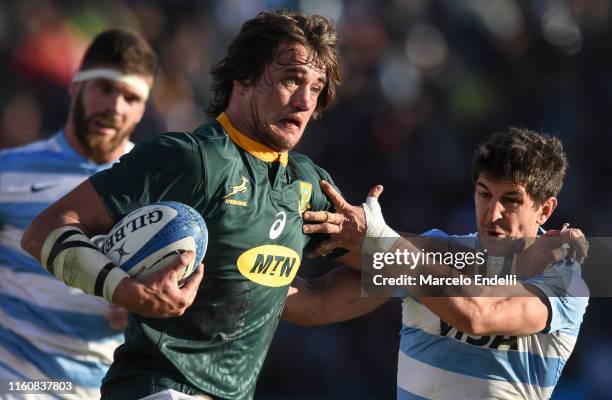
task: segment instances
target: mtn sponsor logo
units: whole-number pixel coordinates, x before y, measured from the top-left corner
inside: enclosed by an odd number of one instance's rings
[[[285,286],[291,283],[296,275],[300,265],[300,257],[297,252],[287,247],[276,245],[263,245],[248,250],[239,256],[237,263],[240,273],[248,279],[259,284],[270,287],[276,287]]]

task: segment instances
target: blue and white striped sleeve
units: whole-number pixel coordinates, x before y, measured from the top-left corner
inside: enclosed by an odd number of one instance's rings
[[[568,258],[551,265],[542,274],[529,279],[523,283],[533,286],[537,288],[547,296],[550,307],[549,323],[542,333],[550,333],[558,331],[577,332],[581,323],[588,304],[589,291],[587,286],[581,275],[581,266],[573,258]]]

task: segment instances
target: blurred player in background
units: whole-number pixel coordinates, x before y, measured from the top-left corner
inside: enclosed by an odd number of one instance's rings
[[[47,272],[40,264],[22,251],[19,245],[24,230],[36,215],[94,173],[108,168],[134,146],[128,139],[142,117],[156,71],[156,56],[147,42],[139,34],[122,30],[108,30],[97,35],[86,51],[80,69],[75,74],[69,89],[71,100],[68,118],[63,129],[47,140],[0,152],[0,379],[28,380],[36,378],[73,382],[78,397],[85,399],[98,398],[101,381],[112,361],[113,350],[122,342],[122,331],[126,324],[127,313],[124,309],[65,285]]]
[[[484,287],[480,296],[431,297],[408,295],[403,300],[401,340],[398,358],[397,399],[549,399],[562,370],[574,347],[588,302],[588,290],[581,276],[581,266],[575,258],[560,258],[542,272],[514,286]],[[530,245],[524,252],[537,248],[545,256],[561,242],[573,243],[581,253],[575,257],[582,262],[585,246],[582,232],[565,227],[560,231],[550,233],[552,248],[540,247],[545,238],[530,243],[556,208],[567,165],[566,157],[559,139],[527,130],[511,129],[505,133],[495,134],[474,153],[472,172],[478,233],[464,237],[452,237],[438,230],[428,231],[425,236],[473,243],[472,248],[493,249],[500,238],[524,239]],[[332,239],[314,251],[321,255],[338,246],[360,251],[363,242],[374,252],[391,252],[402,248],[418,254],[420,248],[410,243],[411,238],[396,239],[400,236],[385,224],[377,199],[383,188],[373,188],[363,208],[351,206],[327,183],[322,183],[339,213],[306,212],[305,220],[320,223],[303,227],[306,232],[332,233]],[[283,318],[304,325],[328,323],[347,319],[368,312],[384,302],[385,298],[361,298],[360,275],[341,267],[314,282],[296,282],[285,308]]]
[[[120,347],[102,387],[103,399],[180,399],[196,395],[235,400],[252,398],[255,385],[290,285],[299,267],[303,250],[311,239],[300,230],[305,209],[328,210],[332,208],[317,182],[330,176],[305,156],[289,151],[299,142],[310,119],[317,116],[334,101],[339,78],[336,31],[328,18],[280,11],[264,12],[244,23],[221,62],[213,66],[213,98],[208,113],[218,119],[191,132],[163,134],[140,144],[112,168],[95,175],[35,219],[22,240],[23,247],[57,273],[59,279],[125,307],[130,313],[125,344]],[[181,289],[177,285],[176,268],[184,268],[190,257],[184,254],[180,264],[150,275],[141,282],[129,277],[92,246],[87,236],[107,232],[120,217],[144,205],[163,200],[178,201],[192,206],[203,215],[209,230],[205,281],[201,267]]]

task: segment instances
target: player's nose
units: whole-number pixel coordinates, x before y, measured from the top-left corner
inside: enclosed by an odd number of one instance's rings
[[[316,105],[316,99],[312,95],[307,85],[302,85],[294,92],[291,98],[291,105],[300,111],[308,111]]]

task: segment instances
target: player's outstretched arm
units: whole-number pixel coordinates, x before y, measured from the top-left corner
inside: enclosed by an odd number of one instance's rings
[[[107,232],[113,225],[113,220],[106,210],[91,183],[87,180],[48,208],[36,217],[23,235],[21,245],[27,252],[40,261],[46,269],[68,285],[82,289],[86,293],[106,298],[110,302],[120,305],[131,312],[153,317],[169,317],[181,315],[192,303],[203,275],[202,266],[187,284],[180,289],[177,284],[176,271],[185,267],[184,262],[189,262],[188,256],[181,257],[176,264],[154,274],[145,281],[140,282],[127,276],[121,269],[115,268],[112,262],[90,241],[89,237]]]
[[[343,321],[369,313],[385,302],[386,298],[361,297],[360,272],[348,267],[339,267],[318,278],[310,281],[299,278],[295,279],[289,291],[281,319],[303,326],[314,326]]]
[[[491,290],[491,296],[487,297],[485,292],[483,296],[473,297],[458,296],[454,297],[418,297],[419,301],[448,324],[469,335],[480,336],[494,335],[519,336],[534,334],[542,331],[547,325],[549,314],[549,300],[535,288],[521,285],[517,285],[511,292],[502,293],[498,290]]]
[[[304,233],[309,234],[322,233],[331,235],[330,239],[320,244],[310,252],[308,256],[315,257],[325,255],[340,247],[349,250],[355,257],[347,259],[337,259],[343,262],[350,260],[360,260],[362,250],[381,251],[389,249],[362,249],[367,234],[369,240],[365,244],[370,247],[381,243],[375,239],[380,239],[391,247],[393,238],[400,238],[397,233],[386,225],[378,200],[383,191],[383,187],[379,185],[374,186],[369,192],[365,203],[361,206],[354,206],[350,204],[326,181],[320,181],[323,192],[330,198],[336,209],[335,213],[324,211],[306,211],[303,216],[305,223],[303,227]],[[565,224],[561,230],[550,230],[543,236],[546,240],[537,242],[521,254],[525,268],[523,276],[533,276],[542,271],[549,264],[564,258],[568,253],[562,249],[565,244],[569,245],[570,254],[581,264],[588,255],[589,243],[580,229],[569,228],[569,224]],[[349,262],[351,266],[360,267],[354,262]]]
[[[513,293],[502,293],[497,291],[488,297],[480,291],[479,296],[463,295],[459,293],[452,296],[440,297],[432,297],[416,296],[433,312],[448,323],[469,334],[482,335],[493,334],[520,335],[539,332],[546,326],[549,314],[549,300],[536,289],[518,284]],[[328,215],[322,211],[305,213],[304,220],[311,223],[304,225],[304,232],[309,233],[330,233],[332,238],[315,249],[315,254],[326,254],[338,246],[354,250],[362,247],[364,234],[372,229],[383,232],[377,237],[388,238],[399,237],[385,225],[377,199],[383,189],[377,186],[372,190],[364,207],[350,206],[328,183],[322,182],[323,191],[328,195],[336,207],[337,213]],[[564,244],[569,244],[583,260],[589,248],[580,229],[568,231],[565,227],[560,231],[547,235],[546,241],[539,241],[525,252],[527,267],[524,275],[531,276],[541,272],[547,265],[559,259],[558,248]],[[396,242],[392,248],[409,240],[405,238]],[[419,251],[408,242],[410,251]],[[371,214],[366,219],[366,206]],[[377,245],[376,240],[370,240],[371,244]],[[376,251],[389,251],[388,247]],[[372,221],[380,226],[372,226]],[[356,229],[365,225],[365,229]]]

